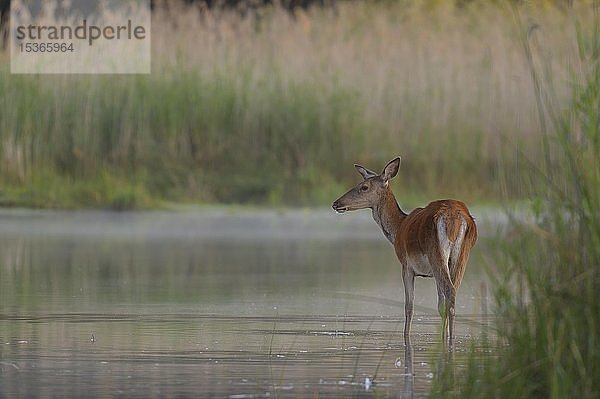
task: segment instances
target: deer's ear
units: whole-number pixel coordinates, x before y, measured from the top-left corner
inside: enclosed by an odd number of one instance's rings
[[[359,173],[363,178],[365,180],[369,178],[377,176],[377,174],[367,169],[360,165],[356,164],[354,164],[354,166]]]
[[[382,180],[385,182],[387,182],[394,177],[395,177],[398,172],[401,161],[401,157],[396,157],[387,164],[384,168],[381,174]]]

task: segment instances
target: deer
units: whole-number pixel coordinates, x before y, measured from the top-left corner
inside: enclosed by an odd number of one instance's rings
[[[385,166],[380,174],[373,172],[358,164],[353,165],[364,180],[333,202],[332,209],[339,213],[370,208],[374,219],[381,229],[384,235],[393,245],[398,259],[401,264],[405,295],[405,313],[404,336],[405,344],[409,347],[414,298],[414,285],[415,277],[433,277],[436,283],[438,296],[438,311],[442,319],[442,341],[445,345],[447,340],[451,348],[453,343],[456,294],[464,275],[470,252],[477,239],[477,229],[475,221],[464,203],[454,199],[436,200],[421,208],[417,208],[407,214],[400,207],[390,187],[390,180],[397,175],[401,161],[401,157],[396,157]]]

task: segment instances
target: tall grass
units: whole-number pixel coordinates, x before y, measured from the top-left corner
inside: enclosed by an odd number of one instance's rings
[[[11,77],[0,83],[4,96],[2,127],[4,143],[3,176],[7,185],[36,186],[40,183],[71,186],[91,182],[90,190],[109,182],[132,184],[146,194],[173,200],[190,198],[208,201],[256,201],[268,199],[276,201],[304,195],[319,176],[319,169],[334,170],[336,158],[351,161],[340,146],[337,158],[327,156],[337,143],[360,144],[357,128],[362,124],[359,103],[343,89],[324,94],[311,84],[275,81],[251,82],[229,76],[212,76],[206,79],[193,71],[184,74],[158,78],[141,76],[136,78],[53,78],[50,83],[43,78]],[[81,201],[99,205],[108,198],[82,188]],[[32,192],[43,201],[52,200],[40,192]],[[285,186],[289,179],[294,179],[294,185]],[[250,84],[261,85],[256,91]]]
[[[285,204],[325,204],[356,178],[350,166],[354,161],[377,166],[396,154],[403,155],[402,198],[456,196],[469,200],[492,200],[505,191],[514,199],[525,195],[517,179],[503,178],[522,176],[522,164],[499,144],[506,140],[519,145],[535,159],[542,156],[534,138],[538,125],[535,96],[528,88],[532,80],[518,40],[512,30],[512,15],[501,7],[476,3],[461,7],[435,1],[340,3],[334,7],[290,14],[274,6],[243,15],[231,11],[158,10],[153,19],[153,73],[148,76],[10,76],[6,56],[0,62],[0,204],[42,206],[111,206],[119,208],[152,205],[156,200]],[[572,95],[564,81],[578,68],[572,63],[579,50],[559,8],[523,8],[522,12],[536,17],[556,53],[547,66],[558,81],[554,88],[558,107],[568,103]],[[586,8],[571,10],[581,15],[583,27],[591,24]]]
[[[527,160],[530,180],[525,183],[531,187],[537,222],[533,225],[517,224],[513,238],[503,245],[507,267],[499,279],[496,294],[497,307],[500,315],[497,325],[498,341],[488,345],[498,352],[493,356],[473,356],[468,369],[457,377],[448,374],[437,387],[433,396],[446,397],[592,398],[600,395],[600,263],[600,31],[599,16],[595,14],[596,24],[585,28],[575,19],[571,20],[571,29],[577,33],[580,73],[572,77],[572,101],[567,108],[559,109],[550,84],[556,77],[546,70],[542,54],[548,50],[516,11],[517,26],[523,35],[524,53],[530,64],[539,101],[539,116],[543,121],[539,143],[544,149],[544,158]]]

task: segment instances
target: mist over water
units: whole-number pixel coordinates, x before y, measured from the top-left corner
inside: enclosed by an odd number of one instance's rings
[[[407,374],[407,354],[403,343],[404,301],[400,267],[392,249],[366,211],[339,215],[329,211],[236,211],[219,209],[188,212],[113,212],[0,211],[1,302],[0,317],[0,397],[49,396],[202,397],[292,397],[354,395],[393,397],[423,396],[428,392],[441,351],[434,279],[417,279],[412,339],[414,379]],[[477,215],[481,238],[474,249],[458,296],[455,361],[460,366],[461,352],[479,335],[489,316],[481,314],[487,303],[482,253],[497,221],[495,215]]]

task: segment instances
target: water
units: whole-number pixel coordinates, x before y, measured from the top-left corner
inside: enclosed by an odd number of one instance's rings
[[[441,355],[435,284],[432,279],[417,278],[411,351],[405,350],[403,339],[403,292],[400,268],[392,249],[366,211],[338,215],[328,211],[235,211],[218,209],[201,211],[117,213],[0,210],[0,397],[221,397],[240,398],[263,397],[417,397],[425,395],[433,382]],[[479,216],[480,240],[474,249],[458,298],[454,368],[461,366],[461,355],[488,323],[485,308],[488,301],[483,268],[486,240],[497,221]]]

